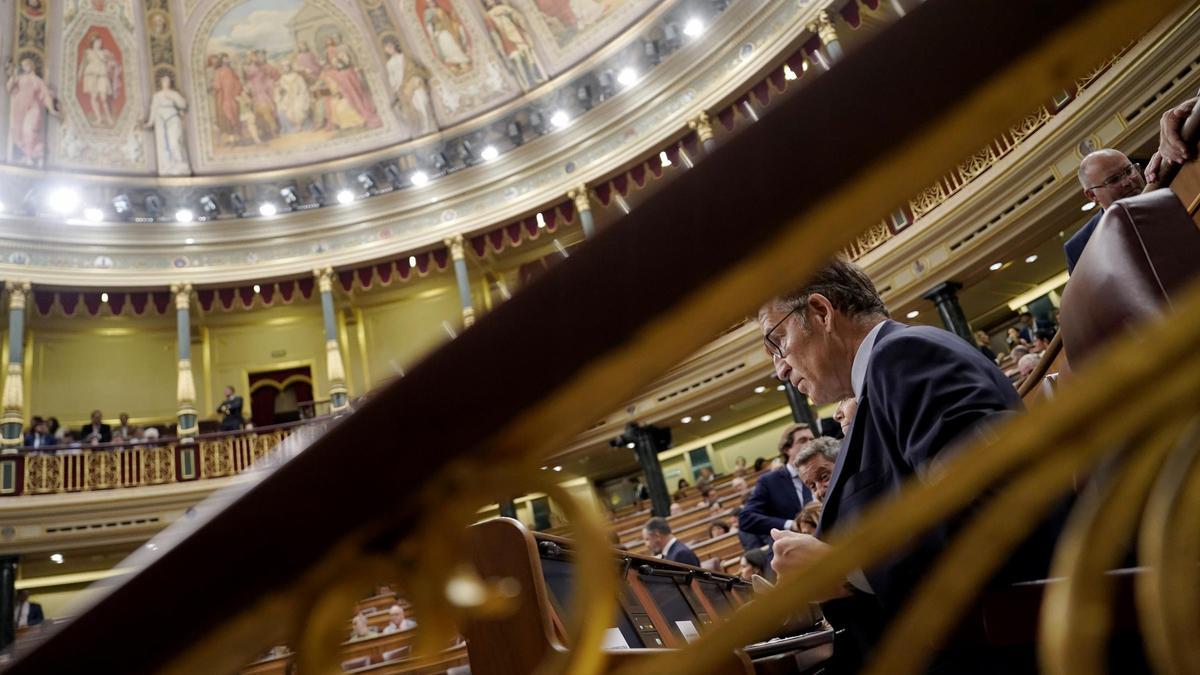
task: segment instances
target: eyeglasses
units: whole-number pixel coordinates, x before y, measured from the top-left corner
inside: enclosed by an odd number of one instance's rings
[[[1139,163],[1130,163],[1120,171],[1108,177],[1098,185],[1089,187],[1086,189],[1093,190],[1113,187],[1130,177],[1140,173],[1141,167]]]
[[[764,335],[764,346],[768,354],[775,359],[781,359],[785,356],[782,346],[774,341],[771,337],[785,321],[798,311],[800,310],[803,305],[798,305],[791,310]]]

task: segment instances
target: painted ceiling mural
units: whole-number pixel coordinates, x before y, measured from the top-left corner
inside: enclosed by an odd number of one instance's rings
[[[0,28],[0,52],[5,58],[5,87],[0,92],[2,161],[17,165],[73,168],[118,173],[177,175],[237,172],[305,164],[380,148],[439,131],[521,96],[603,46],[661,0],[0,0]]]

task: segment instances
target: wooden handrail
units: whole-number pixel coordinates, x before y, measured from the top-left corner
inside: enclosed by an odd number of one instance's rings
[[[1018,389],[1019,396],[1023,398],[1041,382],[1058,356],[1062,349],[1061,331],[1056,331],[1053,338],[1041,355],[1035,368],[1021,383]]]
[[[430,356],[288,461],[263,473],[257,482],[224,497],[225,507],[169,529],[158,552],[142,549],[133,563],[145,566],[96,597],[89,608],[8,669],[9,674],[104,672],[232,672],[270,645],[296,638],[318,595],[335,586],[365,553],[389,551],[448,501],[482,499],[470,481],[438,482],[453,465],[481,472],[556,449],[741,316],[769,294],[800,283],[856,235],[856,224],[872,224],[951,165],[980,146],[1058,85],[1044,74],[1082,72],[1128,35],[1098,17],[1098,7],[1119,6],[1100,0],[930,0],[753,125],[532,284]],[[431,484],[445,487],[432,502],[421,502]],[[145,626],[171,626],[147,641]],[[1114,29],[1098,36],[1083,29],[1097,24]]]

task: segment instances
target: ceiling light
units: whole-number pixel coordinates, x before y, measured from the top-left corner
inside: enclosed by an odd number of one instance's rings
[[[409,266],[412,267],[416,267],[417,263],[416,257],[414,256],[410,256],[408,260]]]
[[[204,212],[210,216],[215,216],[219,210],[219,206],[215,196],[211,194],[206,194],[200,198],[199,202]]]
[[[368,172],[361,172],[356,178],[365,191],[370,192],[375,187],[376,183],[372,175]]]
[[[258,295],[261,291],[261,288],[259,284],[254,284],[252,288],[253,288],[253,292]]]
[[[989,271],[996,271],[1000,270],[1003,266],[1003,262],[996,262],[989,266]]]
[[[1025,262],[1030,264],[1036,262],[1038,259],[1038,255],[1034,254],[1030,255],[1025,258]]]
[[[569,124],[570,119],[567,113],[562,110],[556,110],[551,116],[550,121],[553,126],[557,128],[563,128]]]
[[[259,206],[259,211],[260,215],[267,217],[274,216],[277,212],[277,208],[274,204],[269,202],[265,202]]]
[[[712,416],[707,414],[700,417],[700,421],[703,422],[707,422],[711,420]]]
[[[421,171],[417,171],[411,174],[410,178],[411,184],[418,187],[426,185],[429,181],[428,175]]]
[[[617,80],[622,86],[629,86],[633,84],[637,81],[637,73],[631,68],[624,68],[618,73]]]
[[[53,563],[57,564],[61,564],[64,562],[64,558],[63,554],[59,553],[52,553],[49,558]]]
[[[189,237],[184,240],[186,245],[191,245],[195,242],[194,238]]]
[[[546,222],[543,213],[540,212],[536,214],[537,228],[541,229],[546,227]]]
[[[690,37],[695,37],[701,34],[704,30],[704,26],[700,19],[696,18],[691,18],[687,20],[683,29],[684,34]]]
[[[102,292],[100,298],[102,303],[107,303],[109,300],[109,296],[107,292]]]
[[[48,199],[48,205],[51,210],[62,215],[67,215],[75,212],[78,208],[80,200],[79,194],[75,190],[68,188],[59,188],[51,192]]]
[[[776,390],[782,392],[786,390],[786,385],[782,384],[781,384],[776,387]]]
[[[176,211],[175,216],[176,220],[181,223],[185,223],[192,222],[194,218],[194,213],[190,209],[182,208]]]
[[[660,163],[663,168],[668,167],[673,165],[669,157],[665,151],[661,151],[659,155]]]
[[[495,146],[489,145],[482,149],[480,156],[483,160],[488,161],[498,158],[499,152]]]
[[[83,215],[88,221],[95,222],[101,222],[104,218],[104,213],[102,209],[95,207],[89,207],[84,209]]]
[[[354,201],[355,198],[354,193],[347,189],[342,189],[337,193],[336,198],[340,204],[348,204]]]
[[[1088,202],[1081,206],[1081,211],[1089,211],[1095,208],[1096,204],[1093,200],[1092,202]]]
[[[561,465],[557,465],[553,467],[553,471],[557,472],[561,472],[563,468]]]
[[[906,314],[907,319],[912,319],[916,318],[920,314],[919,310],[912,310]]]
[[[761,385],[755,388],[754,391],[757,394],[761,394],[765,392],[766,391],[766,387]]]
[[[626,445],[627,448],[632,449],[636,448],[636,444],[633,442],[628,442]]]
[[[280,196],[289,207],[293,206],[299,199],[296,189],[290,185],[280,190]]]
[[[681,423],[686,424],[687,424],[691,423],[693,418],[690,416],[686,416],[681,419]]]
[[[799,78],[794,71],[786,64],[783,66],[783,70],[784,76],[786,81],[793,81]]]
[[[809,68],[809,63],[807,59],[805,59],[804,61],[803,59],[801,66],[802,72],[806,72]]]

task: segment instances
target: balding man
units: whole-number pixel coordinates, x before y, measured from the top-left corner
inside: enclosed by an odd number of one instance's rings
[[[1085,197],[1102,208],[1075,234],[1064,245],[1069,272],[1073,270],[1105,210],[1118,200],[1140,194],[1145,186],[1145,181],[1139,167],[1120,151],[1108,148],[1089,153],[1079,165],[1078,176]]]

